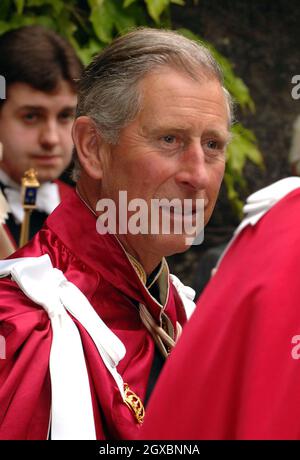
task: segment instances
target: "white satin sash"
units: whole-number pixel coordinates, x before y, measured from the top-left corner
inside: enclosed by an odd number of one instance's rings
[[[99,317],[83,293],[72,283],[67,280],[61,271],[53,267],[48,255],[34,258],[30,257],[0,261],[0,276],[6,276],[10,275],[27,297],[44,308],[50,318],[53,334],[50,356],[50,369],[52,400],[51,419],[51,439],[62,440],[73,440],[78,439],[95,440],[96,436],[91,395],[88,376],[80,334],[74,322],[67,312],[68,311],[83,325],[93,340],[104,363],[114,379],[124,400],[123,381],[116,368],[119,362],[124,356],[126,351],[124,345]]]

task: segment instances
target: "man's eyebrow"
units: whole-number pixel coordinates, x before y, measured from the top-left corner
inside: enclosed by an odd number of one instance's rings
[[[18,111],[26,110],[31,111],[29,110],[41,111],[45,111],[49,110],[45,107],[40,105],[30,105],[26,104],[28,105],[20,106],[18,109]],[[75,106],[65,106],[60,109],[60,112],[66,111],[73,112],[76,110],[76,104],[73,105]]]
[[[210,136],[216,137],[220,139],[225,143],[227,144],[228,143],[232,140],[233,135],[230,131],[226,131],[217,129],[208,129],[205,133],[205,135]]]
[[[61,107],[63,108],[59,111],[67,111],[74,112],[76,109],[76,104],[73,105],[75,106],[69,106]]]
[[[176,128],[174,125],[162,124],[150,128],[147,126],[142,127],[143,134],[150,134],[154,135],[159,134],[164,132],[177,133],[189,131],[193,131],[189,126],[181,125],[176,125]],[[204,131],[203,135],[208,136],[216,137],[223,141],[226,144],[230,142],[233,136],[232,133],[228,130],[213,128]]]
[[[141,129],[143,133],[152,134],[158,134],[166,132],[174,132],[174,133],[178,132],[182,132],[191,131],[190,127],[182,125],[181,126],[177,124],[176,125],[172,124],[157,124],[156,126],[152,126],[150,127],[146,125],[141,127]]]
[[[42,106],[36,105],[27,105],[29,104],[18,107],[18,110],[44,110],[46,109]]]

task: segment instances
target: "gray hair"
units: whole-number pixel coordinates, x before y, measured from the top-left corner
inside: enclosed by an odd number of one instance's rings
[[[120,131],[138,115],[142,105],[142,95],[138,84],[145,75],[163,66],[167,66],[184,73],[196,80],[209,76],[218,80],[223,88],[228,105],[229,117],[231,122],[233,109],[232,99],[228,92],[223,86],[223,78],[222,73],[217,63],[207,48],[201,44],[191,40],[173,31],[147,28],[139,28],[116,39],[87,66],[79,83],[79,90],[76,117],[84,115],[89,116],[95,123],[105,141],[113,144],[117,143]],[[75,165],[72,179],[77,180],[80,174],[80,168],[75,148],[74,157]]]

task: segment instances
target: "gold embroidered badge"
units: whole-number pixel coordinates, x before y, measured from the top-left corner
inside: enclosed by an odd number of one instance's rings
[[[125,398],[124,401],[125,403],[128,407],[133,413],[138,422],[138,423],[142,424],[144,419],[145,411],[143,404],[141,400],[129,387],[127,383],[124,383]]]

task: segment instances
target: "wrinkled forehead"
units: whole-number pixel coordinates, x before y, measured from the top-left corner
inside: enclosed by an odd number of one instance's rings
[[[182,71],[178,71],[168,67],[162,67],[161,69],[150,72],[141,79],[139,83],[140,105],[140,110],[138,116],[142,114],[155,117],[159,114],[167,118],[177,113],[181,116],[188,115],[190,110],[198,110],[200,115],[201,111],[210,113],[225,121],[225,127],[230,130],[231,122],[231,108],[226,91],[217,78],[210,75],[202,75],[197,79]]]

